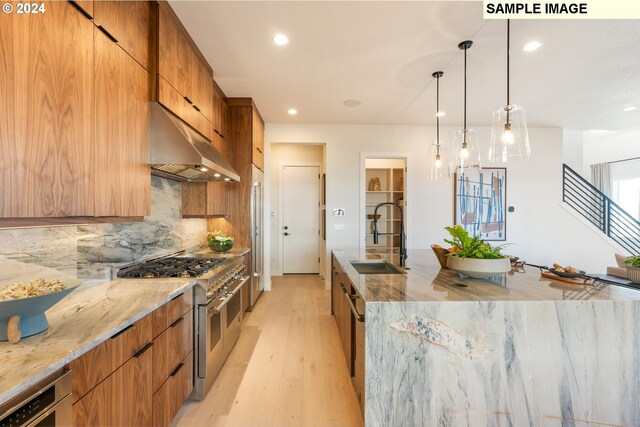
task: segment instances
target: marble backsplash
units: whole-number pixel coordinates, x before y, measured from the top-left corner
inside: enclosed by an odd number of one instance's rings
[[[3,279],[11,277],[11,269],[15,269],[16,263],[33,264],[58,271],[66,276],[88,279],[110,278],[112,268],[117,265],[185,249],[190,250],[206,247],[207,222],[203,219],[184,219],[180,218],[181,194],[181,186],[179,182],[151,176],[151,214],[141,222],[131,223],[100,224],[23,228],[0,229],[0,268]]]

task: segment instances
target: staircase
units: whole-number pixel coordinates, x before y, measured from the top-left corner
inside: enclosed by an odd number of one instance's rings
[[[570,167],[564,163],[563,168],[563,201],[619,245],[634,255],[640,254],[640,223],[633,217]]]

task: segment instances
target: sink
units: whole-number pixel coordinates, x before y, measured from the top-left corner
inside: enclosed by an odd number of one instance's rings
[[[386,261],[351,261],[350,263],[359,274],[405,274],[407,272]]]

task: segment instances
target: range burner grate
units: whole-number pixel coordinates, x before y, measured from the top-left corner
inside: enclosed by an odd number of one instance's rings
[[[122,278],[171,278],[184,277],[184,278],[201,276],[225,261],[225,258],[212,258],[206,259],[200,258],[178,257],[168,257],[130,266],[117,272],[117,277]]]

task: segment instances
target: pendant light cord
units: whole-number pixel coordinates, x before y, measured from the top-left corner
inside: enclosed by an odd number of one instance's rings
[[[506,118],[506,125],[509,126],[510,124],[510,112],[511,108],[510,101],[510,19],[507,19],[507,80],[506,78],[507,84],[507,92],[506,90],[507,95]]]
[[[436,105],[437,109],[436,110],[437,130],[437,137],[436,142],[437,150],[437,154],[439,154],[440,143],[439,136],[439,80],[440,76],[439,75],[436,77],[437,87],[437,100]]]
[[[463,146],[467,145],[466,144],[467,124],[467,52],[468,48],[465,48],[464,51],[464,109],[463,142]]]

